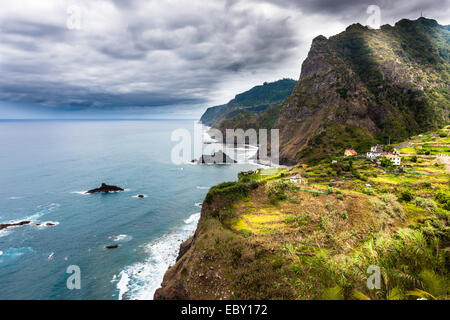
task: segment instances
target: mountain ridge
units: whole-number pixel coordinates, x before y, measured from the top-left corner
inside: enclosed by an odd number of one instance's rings
[[[291,95],[281,107],[268,109],[258,114],[243,114],[215,123],[214,126],[223,130],[227,128],[274,128],[280,130],[280,159],[283,164],[293,165],[301,161],[315,161],[330,156],[338,155],[344,148],[352,148],[364,153],[373,144],[399,141],[418,133],[441,127],[449,122],[450,96],[450,58],[449,49],[450,37],[449,26],[442,26],[432,19],[420,18],[416,20],[402,19],[393,26],[385,25],[376,30],[357,24],[351,25],[340,34],[327,38],[321,35],[313,39],[310,51],[302,66],[301,75]]]
[[[274,82],[266,82],[262,85],[256,86],[246,91],[236,95],[234,99],[231,100],[226,104],[208,108],[202,116],[200,120],[203,124],[210,126],[218,127],[222,121],[235,117],[244,112],[247,114],[258,114],[275,105],[281,104],[288,98],[297,82],[294,80],[285,78]]]

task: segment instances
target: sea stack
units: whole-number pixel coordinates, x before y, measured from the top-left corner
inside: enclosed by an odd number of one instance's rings
[[[123,191],[125,190],[121,188],[116,186],[110,185],[108,185],[104,183],[102,183],[101,187],[87,191],[88,194],[100,193],[104,193],[115,192]]]
[[[195,160],[192,162],[199,164],[232,164],[237,163],[237,162],[222,151],[218,151],[212,155],[202,155],[199,159],[195,161]]]

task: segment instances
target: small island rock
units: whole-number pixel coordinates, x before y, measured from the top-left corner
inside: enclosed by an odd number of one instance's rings
[[[20,221],[22,222],[7,224],[0,224],[0,230],[2,230],[10,227],[21,226],[26,225],[31,223],[31,221]]]
[[[110,185],[108,185],[104,183],[102,183],[101,187],[87,191],[88,194],[100,193],[104,193],[115,192],[123,191],[125,190],[121,188],[116,186]]]

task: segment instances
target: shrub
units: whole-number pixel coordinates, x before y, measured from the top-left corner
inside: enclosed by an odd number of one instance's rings
[[[414,196],[411,190],[407,189],[409,190],[406,190],[402,191],[400,198],[402,200],[406,202],[409,202],[413,200]]]
[[[367,195],[375,195],[375,193],[373,189],[369,187],[365,187],[367,188],[364,188],[363,193]]]
[[[238,200],[247,197],[249,190],[249,186],[244,183],[240,182],[225,182],[211,188],[206,196],[205,201],[209,204],[211,204],[214,197],[219,196],[225,197],[231,200]]]
[[[415,200],[414,198],[413,204],[424,209],[431,211],[433,211],[437,209],[437,205],[436,204],[433,200],[419,197],[418,196]]]
[[[348,215],[346,211],[343,211],[341,214],[341,218],[345,220],[348,218]]]
[[[253,233],[253,232],[247,229],[243,229],[239,230],[239,233],[243,236],[247,238],[248,237],[250,237]]]
[[[341,194],[340,193],[337,197],[337,199],[343,201],[344,200],[344,196]]]
[[[286,216],[285,218],[285,222],[288,224],[292,224],[293,226],[298,227],[305,225],[307,225],[310,215],[307,213],[303,214],[301,214],[295,215],[291,214]]]
[[[445,193],[441,191],[437,194],[436,199],[440,204],[442,204],[444,209],[450,211],[450,196]]]
[[[284,180],[275,180],[277,181],[272,181],[268,183],[266,189],[267,187],[268,196],[271,201],[276,201],[283,200],[287,198],[287,196],[284,192],[289,189],[290,185],[290,183]]]
[[[392,162],[388,159],[384,157],[381,160],[381,166],[384,167],[390,167],[392,164]]]

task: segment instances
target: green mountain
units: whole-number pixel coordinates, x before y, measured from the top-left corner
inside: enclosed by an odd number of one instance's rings
[[[379,30],[371,30],[358,24],[352,25],[344,32],[328,39],[322,36],[314,39],[309,55],[303,64],[301,76],[290,97],[281,105],[274,105],[257,114],[244,111],[215,123],[217,128],[279,128],[281,141],[281,157],[285,164],[308,161],[309,167],[297,166],[239,173],[238,181],[222,183],[210,189],[202,205],[201,217],[195,235],[181,245],[177,262],[166,272],[161,288],[156,291],[154,299],[220,300],[235,299],[260,300],[350,299],[379,300],[449,299],[450,207],[449,160],[450,126],[437,130],[429,130],[449,124],[449,27],[440,26],[435,20],[421,18],[415,21],[401,20],[394,26],[384,26]],[[403,169],[395,168],[386,157],[379,164],[362,156],[339,157],[348,146],[364,152],[370,145],[390,139],[404,141],[399,149]],[[380,269],[380,287],[375,290],[368,289],[367,280],[374,274],[373,265]],[[404,138],[425,132],[408,140]]]
[[[308,162],[340,154],[347,148],[352,148],[359,152],[367,151],[371,144],[401,141],[412,135],[441,127],[449,122],[450,98],[449,90],[450,60],[449,46],[450,36],[450,26],[441,26],[434,20],[422,18],[414,21],[403,19],[393,26],[385,25],[378,30],[370,29],[359,24],[350,25],[344,32],[328,39],[321,35],[314,39],[308,56],[302,66],[301,76],[290,97],[281,107],[268,109],[258,115],[242,114],[229,119],[225,122],[216,126],[222,128],[259,128],[264,127],[280,129],[281,162],[285,164],[294,164],[303,161]]]
[[[203,115],[200,120],[205,125],[218,127],[221,123],[224,120],[233,118],[243,113],[250,115],[258,114],[263,111],[274,105],[282,104],[291,94],[293,89],[296,84],[296,81],[291,79],[283,79],[278,81],[257,86],[243,93],[236,95],[236,97],[225,105],[222,105],[209,108],[207,110]]]

